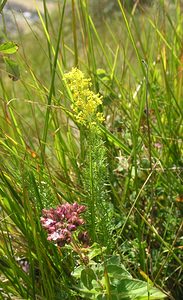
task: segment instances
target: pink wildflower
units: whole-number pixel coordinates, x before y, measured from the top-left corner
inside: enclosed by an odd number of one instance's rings
[[[79,215],[86,210],[86,207],[75,202],[76,203],[72,204],[66,203],[58,206],[57,208],[43,209],[42,213],[42,217],[40,219],[43,228],[47,231],[48,235],[47,239],[50,241],[54,242],[56,244],[61,247],[68,243],[68,245],[71,241],[72,236],[72,232],[77,230],[78,226],[83,225],[85,222]]]

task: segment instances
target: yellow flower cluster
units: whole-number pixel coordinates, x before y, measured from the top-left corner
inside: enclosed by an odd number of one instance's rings
[[[80,124],[89,127],[95,126],[98,122],[99,123],[103,122],[104,118],[103,114],[97,111],[98,106],[103,103],[102,102],[102,98],[103,97],[98,94],[96,94],[90,90],[91,86],[92,86],[91,79],[86,79],[83,74],[80,70],[76,68],[72,68],[71,72],[66,73],[64,77],[69,87],[72,94],[73,100],[72,106],[71,107],[73,111],[75,114],[76,121]]]

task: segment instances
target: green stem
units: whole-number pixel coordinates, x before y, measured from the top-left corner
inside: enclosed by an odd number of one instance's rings
[[[48,19],[48,11],[46,5],[46,0],[43,0],[44,15],[45,19],[45,25],[47,32],[49,32]],[[47,39],[47,44],[48,52],[50,67],[50,74],[52,74],[52,60],[51,49],[49,41]]]
[[[150,125],[149,114],[149,110],[148,93],[148,65],[143,59],[142,62],[145,66],[146,72],[146,93],[145,97],[146,113],[147,130],[148,136],[148,147],[149,157],[150,169],[152,173],[152,161],[151,146],[152,142],[151,144],[151,132]]]
[[[78,51],[77,42],[76,27],[76,23],[75,8],[75,2],[76,1],[72,0],[72,27],[73,31],[74,47],[75,63],[75,67],[78,67]]]
[[[90,145],[89,155],[90,155],[89,169],[90,179],[90,205],[91,221],[92,229],[91,227],[92,234],[92,238],[94,242],[96,239],[95,222],[95,203],[94,190],[94,186],[93,169],[93,165],[92,150],[92,146]]]
[[[58,35],[56,48],[53,65],[51,83],[49,93],[49,94],[47,97],[47,108],[46,112],[44,128],[42,142],[42,151],[41,153],[42,163],[44,166],[45,156],[45,151],[47,138],[49,121],[50,117],[51,105],[52,97],[54,93],[54,86],[56,71],[56,69],[58,58],[59,49],[61,36],[63,22],[63,18],[65,9],[66,0],[64,0],[62,15],[60,19],[59,30]]]
[[[0,7],[0,13],[1,13],[7,1],[8,0],[1,0]]]

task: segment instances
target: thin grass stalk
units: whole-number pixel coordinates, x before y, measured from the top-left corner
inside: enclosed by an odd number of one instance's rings
[[[86,0],[80,0],[81,9],[85,28],[84,28],[86,33],[86,37],[88,40],[85,39],[85,43],[87,44],[88,48],[87,54],[88,58],[88,63],[90,72],[92,72],[93,79],[94,83],[95,90],[98,94],[99,90],[99,87],[98,82],[96,77],[97,71],[95,54],[94,49],[94,44],[91,27],[90,24],[90,18],[88,9],[88,5]]]
[[[170,254],[172,253],[168,252],[166,257],[163,262],[161,260],[161,264],[157,273],[154,279],[154,283],[159,279],[157,278],[161,276],[161,273],[164,267],[168,262],[169,257],[170,259]],[[178,238],[178,236],[180,236],[182,230],[183,224],[183,222],[181,223],[176,235],[174,240],[172,244],[172,250],[174,246],[175,245]],[[181,269],[181,266],[180,267]]]
[[[164,240],[159,234],[158,232],[153,225],[150,225],[149,223],[143,215],[135,208],[134,208],[144,221],[153,233],[155,234],[157,238],[165,247],[171,254],[175,259],[177,261],[181,268],[183,268],[183,264],[179,257],[174,253],[174,250],[172,246],[168,246],[170,245],[165,241]]]
[[[137,130],[134,124],[135,115],[132,109],[132,115],[131,119],[132,127],[132,141],[133,145],[132,156],[133,163],[132,161],[132,166],[134,166],[134,180],[133,187],[136,194],[137,195],[135,200],[133,203],[132,208],[134,205],[135,204],[139,210],[140,207],[138,199],[137,201],[138,195],[139,186],[138,179],[138,137]],[[137,221],[137,235],[138,241],[139,255],[139,259],[140,265],[142,270],[145,271],[145,253],[143,243],[143,232],[142,228],[143,228],[141,221],[141,219],[138,215],[136,219]]]
[[[151,147],[152,149],[151,134],[150,124],[149,117],[150,119],[149,110],[148,91],[149,82],[148,75],[148,65],[144,60],[142,61],[145,66],[146,70],[146,90],[145,97],[146,113],[147,128],[148,140],[148,148],[149,156],[150,170],[152,173],[152,160]]]
[[[0,13],[1,13],[4,7],[7,2],[7,0],[1,0],[0,5]]]
[[[148,19],[150,24],[151,24],[151,25],[156,31],[158,35],[167,47],[171,52],[175,60],[179,63],[180,63],[179,57],[177,56],[174,50],[170,44],[161,32],[154,23],[151,19]]]
[[[4,275],[8,278],[19,295],[21,295],[23,298],[27,296],[27,291],[20,281],[20,277],[29,287],[30,283],[29,279],[26,275],[21,269],[18,265],[18,264],[15,260],[15,252],[13,248],[12,242],[12,238],[10,238],[11,233],[10,233],[6,219],[4,219],[3,224],[3,228],[1,224],[1,226],[3,242],[4,253],[6,256],[8,262],[8,266],[4,270]],[[14,275],[14,276],[11,275],[12,271]],[[7,233],[4,233],[4,229],[5,231]]]
[[[129,23],[127,19],[127,17],[125,13],[125,11],[122,5],[120,0],[117,0],[122,14],[123,18],[125,22],[126,27],[131,41],[136,54],[137,58],[139,62],[139,64],[141,67],[143,73],[144,75],[144,68],[142,67],[142,63],[141,58],[139,52],[139,50],[137,48],[136,43],[133,36]]]
[[[45,156],[46,141],[47,139],[48,130],[50,115],[51,107],[50,107],[54,90],[54,84],[56,72],[56,69],[58,58],[59,49],[61,36],[63,21],[64,14],[65,8],[66,0],[64,0],[63,8],[62,13],[62,18],[61,16],[59,27],[57,41],[56,49],[54,57],[52,74],[51,83],[48,97],[47,98],[47,108],[45,117],[45,121],[43,134],[42,143],[42,152],[41,150],[42,163],[44,166]]]
[[[45,21],[45,26],[48,33],[49,33],[48,17],[48,12],[46,4],[46,0],[43,0],[44,15]],[[50,67],[50,74],[52,78],[52,53],[51,49],[50,44],[47,39],[47,46],[49,59]],[[53,95],[55,94],[55,90],[53,86]]]
[[[93,164],[92,151],[91,146],[90,144],[89,157],[89,172],[90,176],[89,183],[89,195],[90,199],[89,203],[91,218],[91,237],[93,241],[96,241],[97,237],[96,236],[95,212],[95,199],[94,186],[93,169]]]
[[[74,62],[75,67],[78,67],[78,52],[77,37],[76,19],[75,6],[75,0],[72,0],[72,24],[73,34],[74,46],[74,50],[75,64]]]

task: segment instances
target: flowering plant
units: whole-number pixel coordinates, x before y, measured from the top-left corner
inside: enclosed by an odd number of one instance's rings
[[[84,74],[80,70],[76,68],[72,68],[72,70],[64,75],[64,79],[65,79],[71,91],[73,100],[71,107],[74,113],[76,120],[79,124],[83,125],[89,128],[94,127],[96,127],[97,123],[101,123],[105,120],[104,119],[103,113],[99,112],[98,113],[98,108],[102,103],[102,96],[91,91],[92,84],[90,78],[85,78]]]
[[[80,205],[76,202],[72,204],[67,203],[60,205],[56,208],[44,209],[42,211],[41,223],[43,228],[47,231],[48,235],[47,240],[52,241],[56,244],[61,247],[65,245],[66,244],[70,244],[72,240],[72,233],[77,230],[78,226],[83,225],[85,222],[79,215],[86,210],[86,206],[82,205]],[[84,243],[86,242],[87,238],[86,239],[87,233],[85,232],[80,232],[78,236],[78,239]]]

